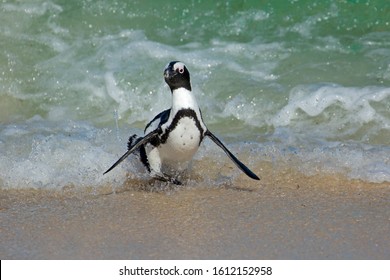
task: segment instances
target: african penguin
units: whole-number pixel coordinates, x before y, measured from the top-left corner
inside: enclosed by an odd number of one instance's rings
[[[181,61],[172,61],[165,67],[164,74],[164,78],[172,93],[172,107],[160,113],[151,120],[146,126],[144,132],[145,136],[141,137],[134,135],[129,138],[128,145],[128,151],[103,174],[105,174],[109,172],[128,156],[135,151],[139,152],[140,159],[152,176],[156,179],[180,185],[182,183],[165,172],[163,167],[166,165],[176,170],[181,170],[187,167],[189,162],[197,151],[204,137],[207,136],[220,147],[237,166],[249,177],[256,180],[260,180],[259,177],[250,170],[232,154],[216,136],[209,131],[203,121],[200,109],[192,92],[189,72],[186,66]]]

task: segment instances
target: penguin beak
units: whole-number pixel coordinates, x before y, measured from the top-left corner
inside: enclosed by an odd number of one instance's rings
[[[167,79],[168,79],[174,76],[176,73],[177,72],[173,71],[172,67],[167,67],[164,71],[164,78]]]

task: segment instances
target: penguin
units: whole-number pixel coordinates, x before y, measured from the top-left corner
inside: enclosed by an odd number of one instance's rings
[[[114,163],[104,174],[109,172],[131,154],[137,151],[141,161],[153,178],[178,185],[182,184],[180,181],[165,172],[164,167],[168,166],[174,170],[182,170],[186,168],[198,149],[202,141],[205,137],[209,137],[216,145],[220,147],[241,171],[254,180],[260,180],[260,178],[232,154],[226,147],[206,126],[202,117],[201,111],[192,92],[190,78],[190,74],[185,64],[179,61],[172,61],[164,68],[164,78],[170,89],[172,94],[172,104],[171,108],[164,111],[155,116],[145,127],[143,138],[133,134],[129,139],[127,152]]]

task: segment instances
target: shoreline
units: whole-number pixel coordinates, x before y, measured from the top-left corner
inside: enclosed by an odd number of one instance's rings
[[[148,187],[139,182],[130,181],[124,186],[113,192],[110,187],[84,190],[73,188],[66,188],[60,191],[28,189],[0,190],[0,259],[390,259],[390,183],[378,184],[346,179],[340,176],[328,175],[305,176],[287,169],[276,178],[267,176],[259,183],[241,176],[231,183],[220,186],[208,186],[203,183],[193,186],[162,189]],[[271,170],[265,170],[268,175]]]

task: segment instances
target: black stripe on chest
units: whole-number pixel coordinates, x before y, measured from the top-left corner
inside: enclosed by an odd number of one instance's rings
[[[205,132],[196,113],[193,109],[183,109],[178,111],[173,119],[171,124],[167,127],[161,136],[154,138],[150,143],[154,146],[158,146],[161,144],[167,143],[166,142],[170,134],[177,126],[179,122],[182,118],[187,117],[194,120],[196,126],[200,133],[200,140],[199,144],[200,144],[203,138]]]

